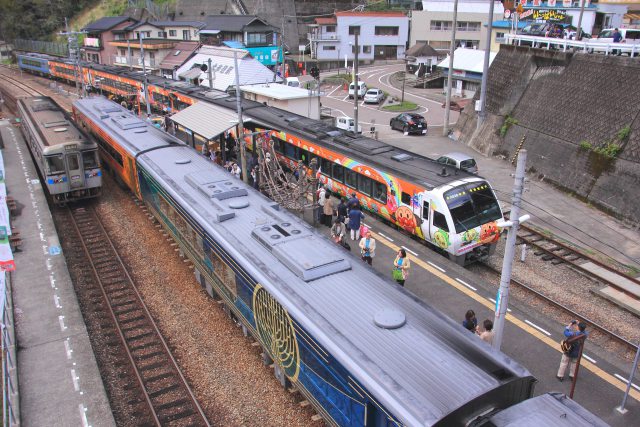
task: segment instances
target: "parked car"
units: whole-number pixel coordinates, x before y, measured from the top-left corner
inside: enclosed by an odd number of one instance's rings
[[[424,117],[418,114],[410,113],[402,113],[395,117],[390,120],[390,125],[391,129],[395,129],[400,130],[407,134],[415,133],[418,134],[427,134],[428,125]]]
[[[359,98],[363,97],[367,91],[367,86],[365,82],[361,81],[358,82],[357,97]],[[350,100],[354,98],[356,92],[354,83],[352,81],[349,86],[348,92]]]
[[[474,174],[478,174],[478,169],[477,164],[474,158],[470,156],[463,153],[457,152],[451,152],[440,157],[436,160],[438,163],[445,164],[470,173]]]
[[[351,132],[355,132],[355,120],[352,118],[347,116],[344,116],[336,118],[335,122],[336,127],[340,129],[346,130]],[[358,133],[362,133],[362,128],[359,124],[358,127]]]
[[[383,100],[385,96],[383,91],[382,90],[373,88],[368,90],[367,91],[364,96],[364,103],[371,103],[380,104]]]
[[[619,31],[622,37],[621,44],[622,42],[625,46],[636,45],[636,56],[640,50],[640,29],[621,28],[617,31]],[[613,34],[615,29],[611,28],[602,30],[595,41],[604,43],[609,44],[613,44]],[[607,49],[600,49],[596,48],[591,51],[603,52]],[[624,52],[630,56],[632,52]]]

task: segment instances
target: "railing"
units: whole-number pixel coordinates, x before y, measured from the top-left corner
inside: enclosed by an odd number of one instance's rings
[[[13,306],[11,286],[11,273],[3,272],[0,274],[5,277],[0,282],[4,284],[0,298],[0,309],[2,313],[2,381],[3,403],[3,426],[18,426],[20,422],[17,363],[15,343],[15,334],[13,312]]]
[[[142,63],[139,57],[133,57],[129,58],[126,56],[113,55],[113,64],[115,65],[130,66],[136,68],[142,68]],[[155,59],[145,59],[145,67],[153,68],[157,67]]]
[[[307,38],[311,41],[333,41],[338,42],[340,39],[337,34],[337,33],[330,34],[324,33],[316,34],[318,33],[307,33]]]
[[[517,34],[505,34],[505,43],[519,45],[523,45],[523,42],[534,47],[550,49],[552,48],[564,51],[571,49],[576,49],[591,53],[595,52],[607,55],[617,52],[628,54],[633,57],[640,53],[640,44],[612,43],[600,42],[596,40],[587,39],[582,41],[578,41],[567,39],[533,36],[529,36]]]

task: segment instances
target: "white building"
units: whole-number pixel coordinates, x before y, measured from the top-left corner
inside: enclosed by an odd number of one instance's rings
[[[200,85],[223,91],[236,84],[234,52],[237,56],[240,85],[247,85],[274,82],[274,73],[244,50],[224,47],[202,46],[193,57],[186,61],[176,72],[178,78]],[[210,87],[209,75],[211,75],[211,85]],[[209,63],[212,67],[209,73]],[[278,81],[283,80],[278,77]]]
[[[467,98],[473,97],[476,91],[480,89],[483,71],[484,61],[484,50],[457,48],[454,53],[452,76],[452,85],[455,95]],[[449,56],[437,65],[443,72],[447,76],[450,62]],[[489,66],[497,54],[496,52],[490,52],[489,59]],[[444,83],[444,87],[447,88],[447,79],[445,76]]]
[[[355,56],[355,34],[359,33],[358,46],[358,60],[368,64],[376,60],[390,60],[403,59],[408,39],[409,18],[402,12],[397,11],[377,12],[337,12],[333,18],[317,18],[314,24],[310,25],[310,32],[308,36],[311,43],[311,56],[321,61],[336,61],[353,60]]]
[[[241,86],[242,96],[247,99],[263,103],[269,106],[275,107],[317,120],[320,120],[320,99],[317,91],[315,91],[273,83],[274,84],[260,84]]]
[[[437,50],[442,52],[449,51],[451,42],[451,34],[453,27],[453,0],[423,0],[423,11],[412,11],[411,26],[411,45],[421,42],[425,42]],[[486,26],[488,22],[490,3],[486,0],[459,0],[457,12],[456,47],[475,48],[484,48],[487,35]],[[504,7],[500,1],[494,1],[494,21],[504,17]]]

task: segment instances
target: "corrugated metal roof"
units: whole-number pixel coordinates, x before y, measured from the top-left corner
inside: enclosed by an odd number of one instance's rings
[[[185,127],[207,139],[212,139],[232,127],[237,123],[237,114],[228,109],[226,109],[204,102],[198,102],[193,105],[171,116],[171,120]]]
[[[193,68],[183,72],[179,73],[178,76],[187,80],[191,80],[200,77],[203,72],[202,71],[199,67],[195,67]]]
[[[424,57],[436,56],[435,57],[441,56],[433,47],[429,45],[425,42],[420,42],[422,43],[417,43],[406,51],[405,56]]]
[[[496,427],[538,427],[543,426],[566,427],[606,427],[608,425],[594,415],[562,393],[548,393],[525,401],[500,412],[489,420]]]

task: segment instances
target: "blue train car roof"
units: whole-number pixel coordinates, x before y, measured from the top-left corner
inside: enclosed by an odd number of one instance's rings
[[[144,153],[138,157],[139,170],[156,180],[254,280],[268,290],[315,341],[338,360],[351,374],[403,423],[410,425],[431,425],[469,402],[513,381],[534,381],[528,371],[501,353],[492,351],[488,346],[442,314],[376,273],[293,215],[278,208],[276,204],[194,151],[183,147],[170,147]],[[389,310],[395,310],[406,316],[406,324],[396,329],[381,328],[378,316]]]
[[[184,145],[183,142],[157,129],[149,122],[141,119],[123,107],[100,96],[78,99],[73,102],[74,107],[103,129],[108,135],[129,152],[134,157],[142,151],[175,144]]]
[[[555,392],[544,394],[520,403],[502,411],[490,418],[491,425],[497,427],[538,427],[543,426],[566,427],[607,427],[607,424],[564,394]]]

